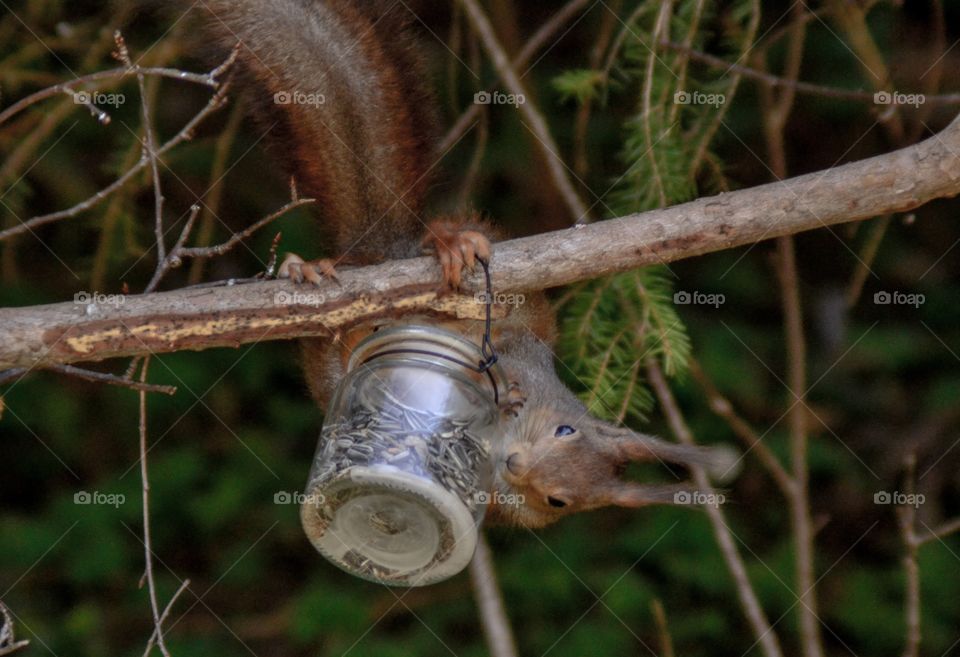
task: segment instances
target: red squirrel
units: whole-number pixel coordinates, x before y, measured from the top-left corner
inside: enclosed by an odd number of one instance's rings
[[[278,154],[302,193],[314,199],[323,224],[332,231],[336,264],[363,265],[420,255],[426,246],[440,261],[445,285],[457,288],[463,268],[471,268],[476,258],[490,259],[491,245],[502,234],[472,213],[432,214],[426,208],[426,196],[436,162],[434,132],[437,122],[431,95],[424,87],[426,66],[411,29],[417,20],[406,3],[338,0],[204,0],[198,4],[208,29],[225,49],[238,45],[239,85],[248,94],[254,116],[270,133]],[[684,485],[644,485],[619,478],[629,461],[661,461],[684,465],[699,464],[721,473],[731,464],[728,451],[677,445],[590,417],[583,403],[559,380],[554,368],[555,314],[542,291],[527,293],[525,303],[495,324],[492,338],[510,385],[510,406],[491,450],[495,484],[487,519],[496,523],[541,527],[569,514],[610,505],[633,507],[672,502]],[[303,367],[314,400],[324,406],[342,377],[350,349],[374,327],[360,327],[338,341],[317,338],[303,341]],[[293,255],[285,261],[280,274],[308,284],[333,273],[333,261],[306,262]],[[475,339],[482,323],[458,319],[443,325]]]

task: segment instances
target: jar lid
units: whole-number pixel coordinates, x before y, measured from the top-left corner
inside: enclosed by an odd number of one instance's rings
[[[458,498],[435,483],[394,468],[374,465],[351,468],[349,476],[324,488],[321,494],[310,494],[301,508],[301,519],[306,532],[316,549],[337,566],[349,573],[376,582],[396,585],[421,586],[445,579],[461,571],[469,562],[477,545],[478,533],[474,518]]]

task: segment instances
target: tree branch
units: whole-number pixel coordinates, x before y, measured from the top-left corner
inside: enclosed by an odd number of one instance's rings
[[[789,234],[888,213],[908,211],[934,199],[960,194],[960,117],[940,133],[914,146],[846,165],[740,191],[703,198],[682,205],[500,243],[492,260],[493,286],[499,292],[542,289],[658,263],[668,262]],[[326,281],[316,288],[299,287],[287,281],[267,281],[235,286],[194,288],[147,295],[98,299],[23,308],[0,309],[0,368],[31,367],[182,350],[238,345],[266,340],[333,334],[372,319],[412,312],[481,318],[483,307],[472,295],[436,296],[439,267],[432,258],[420,258],[340,271],[340,284]],[[478,272],[466,279],[465,289],[480,291],[482,278]]]

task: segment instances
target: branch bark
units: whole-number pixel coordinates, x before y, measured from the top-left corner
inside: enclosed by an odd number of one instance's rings
[[[644,266],[671,261],[844,222],[910,210],[932,200],[960,194],[960,121],[958,117],[944,131],[908,148],[822,171],[658,210],[500,243],[491,262],[494,290],[501,292],[543,289]],[[210,287],[114,298],[112,305],[93,301],[0,309],[0,368],[43,366],[124,356],[238,345],[266,340],[333,334],[368,320],[412,312],[480,318],[484,307],[470,295],[436,296],[439,267],[431,258],[419,258],[342,271],[339,285],[329,281],[308,291],[287,281],[269,281],[215,288]],[[482,290],[479,271],[465,281],[466,290]]]

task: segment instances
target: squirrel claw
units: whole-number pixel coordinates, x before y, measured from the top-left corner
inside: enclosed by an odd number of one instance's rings
[[[329,278],[340,284],[337,272],[334,265],[334,261],[329,259],[320,259],[307,262],[297,254],[288,253],[278,269],[278,278],[289,278],[296,283],[302,283],[306,281],[318,286],[323,278]]]
[[[473,272],[476,260],[489,261],[491,250],[490,242],[486,236],[476,230],[466,230],[449,221],[433,221],[428,227],[428,231],[422,242],[425,248],[434,252],[442,268],[444,286],[449,289],[459,289],[463,268]]]

